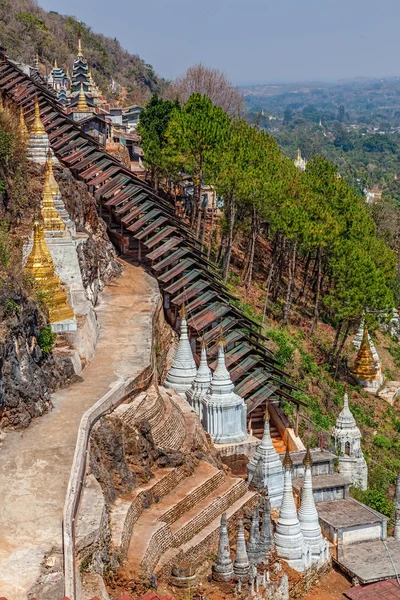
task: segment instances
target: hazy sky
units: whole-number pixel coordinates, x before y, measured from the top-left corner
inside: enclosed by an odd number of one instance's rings
[[[184,72],[187,67],[198,62],[224,70],[234,84],[257,83],[276,81],[297,81],[307,79],[331,80],[350,77],[400,75],[400,0],[106,0],[38,0],[44,9],[72,15],[91,26],[92,30],[117,38],[126,49],[141,56],[145,61],[151,63],[161,76],[172,78]]]

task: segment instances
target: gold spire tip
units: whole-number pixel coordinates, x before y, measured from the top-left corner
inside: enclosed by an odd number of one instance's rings
[[[303,461],[303,465],[306,467],[312,467],[313,463],[309,445],[307,445],[306,453],[304,458]]]
[[[180,309],[179,316],[180,314],[181,319],[186,319],[187,315],[186,311],[185,304],[183,303]]]
[[[288,446],[287,446],[284,459],[283,461],[283,465],[285,469],[292,469],[293,467],[293,462],[291,458]]]
[[[45,135],[46,133],[42,120],[41,121],[39,102],[37,94],[35,97],[35,105],[34,120],[31,133],[34,135]]]
[[[224,347],[226,342],[224,335],[224,331],[222,325],[220,327],[218,341],[218,346],[220,346]]]
[[[264,421],[268,421],[270,418],[268,404],[268,402],[267,402],[264,415]]]
[[[207,346],[204,335],[202,338],[201,348],[207,350]]]

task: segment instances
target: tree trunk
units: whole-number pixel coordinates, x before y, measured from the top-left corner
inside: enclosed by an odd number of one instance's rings
[[[343,321],[340,321],[337,327],[336,332],[334,343],[332,348],[329,354],[328,360],[328,364],[332,365],[334,357],[338,344],[343,324]]]
[[[347,324],[346,329],[336,355],[336,365],[334,378],[336,379],[338,370],[340,356],[349,333],[350,327],[350,321],[348,321]]]
[[[207,209],[205,205],[202,211],[203,221],[201,233],[201,249],[203,252],[204,247],[205,235],[206,227]]]
[[[275,265],[273,261],[272,260],[270,267],[267,282],[267,286],[265,300],[264,304],[262,320],[261,327],[261,331],[263,330],[266,313],[267,308],[270,289],[272,277]]]
[[[252,273],[253,269],[254,261],[255,250],[258,232],[258,220],[257,211],[255,206],[253,206],[252,213],[252,223],[250,241],[250,245],[248,258],[247,265],[245,269],[243,281],[248,291],[250,287],[252,279]]]
[[[318,247],[317,254],[317,276],[316,293],[315,298],[314,315],[312,323],[309,332],[310,337],[313,334],[315,327],[318,321],[319,311],[320,286],[321,282],[321,251]]]
[[[229,219],[229,230],[226,250],[225,255],[223,273],[223,280],[225,284],[228,280],[230,265],[231,255],[233,239],[233,235],[235,218],[235,204],[232,198],[230,202]]]
[[[209,243],[207,253],[207,259],[210,260],[212,245],[213,241],[214,223],[215,214],[215,210],[214,203],[211,208],[211,221],[210,228]]]
[[[306,263],[304,271],[302,288],[297,298],[297,302],[301,303],[301,301],[303,298],[305,294],[305,292],[307,281],[309,268],[311,260],[311,252],[308,252]]]
[[[287,325],[289,318],[291,306],[292,299],[292,295],[295,282],[296,257],[297,244],[297,240],[295,240],[293,248],[292,260],[289,259],[288,266],[289,270],[288,277],[288,283],[286,299],[284,310],[284,324]]]

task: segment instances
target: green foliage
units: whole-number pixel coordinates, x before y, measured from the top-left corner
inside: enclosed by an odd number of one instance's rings
[[[394,501],[389,500],[385,492],[381,490],[373,488],[363,491],[353,488],[352,490],[352,494],[356,499],[393,520],[394,510]]]
[[[382,448],[386,450],[390,450],[393,446],[393,442],[384,435],[382,434],[377,434],[373,439],[373,444],[378,448]]]
[[[275,353],[274,357],[283,368],[292,361],[294,352],[296,347],[292,337],[291,338],[290,334],[284,329],[273,328],[266,331],[265,336],[277,344],[278,348],[277,352]]]
[[[12,299],[8,299],[5,303],[4,307],[3,312],[5,318],[10,317],[15,315],[19,317],[21,314],[21,309],[19,305],[16,301]]]
[[[42,352],[46,355],[50,354],[54,345],[56,337],[56,334],[53,333],[50,325],[48,325],[40,331],[38,338],[38,343],[40,348]]]

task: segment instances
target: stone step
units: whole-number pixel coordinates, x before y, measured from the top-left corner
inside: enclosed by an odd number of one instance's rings
[[[123,497],[118,497],[111,507],[110,514],[111,544],[112,549],[124,558],[126,557],[130,543],[134,526],[148,505],[148,498],[161,499],[169,494],[179,485],[181,481],[191,476],[182,466],[174,469],[157,469],[154,473],[154,477],[146,484],[142,485]]]
[[[153,551],[152,546],[157,542],[160,525],[171,524],[178,519],[186,512],[196,506],[226,481],[225,473],[205,461],[201,461],[192,475],[186,478],[168,490],[168,494],[164,494],[160,501],[141,512],[134,526],[129,544],[128,555],[129,566],[139,567],[142,562],[147,560],[146,556],[153,560]],[[172,531],[170,537],[172,541]]]
[[[170,575],[171,564],[176,560],[198,564],[205,558],[210,551],[216,550],[219,537],[220,523],[221,515],[218,515],[216,518],[188,541],[183,544],[178,548],[172,548],[166,551],[162,556],[156,567],[156,572],[157,576],[166,577]],[[241,515],[243,510],[246,506],[252,506],[258,498],[257,492],[248,491],[232,504],[226,511],[228,522],[236,516]]]
[[[194,507],[171,525],[171,530],[174,537],[174,546],[179,546],[186,542],[210,523],[215,518],[223,513],[228,507],[247,492],[247,483],[242,479],[230,478],[212,493]]]
[[[186,437],[186,425],[184,417],[182,413],[168,397],[164,402],[166,410],[162,420],[158,422],[156,426],[152,426],[152,433],[154,441],[158,447],[173,449],[178,450],[182,445]]]

